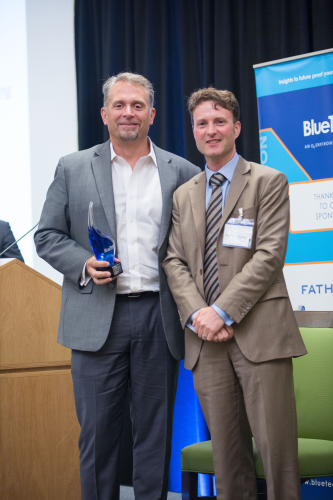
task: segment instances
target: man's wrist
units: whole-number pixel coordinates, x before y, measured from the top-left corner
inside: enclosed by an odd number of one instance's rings
[[[229,326],[233,324],[234,322],[234,320],[230,318],[230,317],[225,311],[215,304],[211,304],[213,305],[211,307],[214,309],[224,322],[225,324]]]
[[[192,314],[189,318],[185,326],[192,330],[192,331],[196,331],[195,330],[193,326],[193,319],[194,315],[201,309],[199,309],[193,313]]]
[[[91,277],[87,271],[86,267],[89,259],[85,262],[85,263],[81,273],[80,286],[86,286],[89,282],[91,278]]]

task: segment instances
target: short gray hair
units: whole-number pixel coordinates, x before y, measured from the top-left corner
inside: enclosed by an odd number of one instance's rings
[[[129,72],[123,72],[118,74],[107,79],[104,84],[102,88],[104,99],[103,106],[107,107],[108,100],[111,88],[119,81],[124,81],[134,85],[138,85],[144,87],[147,93],[149,100],[151,110],[154,105],[154,91],[153,86],[150,81],[141,75]]]

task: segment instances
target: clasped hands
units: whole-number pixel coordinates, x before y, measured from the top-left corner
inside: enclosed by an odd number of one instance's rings
[[[86,272],[93,280],[96,285],[101,285],[109,283],[118,278],[116,277],[112,278],[110,272],[106,270],[104,271],[98,271],[97,268],[103,268],[103,267],[107,268],[111,265],[106,261],[97,261],[94,255],[87,260],[86,265]],[[113,260],[116,262],[121,262],[116,258]]]
[[[193,326],[195,329],[195,333],[197,333],[198,337],[208,341],[220,342],[229,340],[233,337],[234,333],[232,326],[228,326],[219,315],[212,307],[204,307],[199,310],[193,317]]]

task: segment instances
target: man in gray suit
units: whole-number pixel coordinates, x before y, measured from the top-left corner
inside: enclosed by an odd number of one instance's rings
[[[6,250],[7,248],[11,246],[5,253],[2,254],[0,258],[16,258],[24,263],[24,259],[16,242],[12,247],[11,245],[15,242],[15,239],[10,226],[8,222],[0,220],[0,254]]]
[[[129,386],[134,445],[133,452],[133,483],[136,500],[166,499],[170,456],[173,409],[179,363],[184,354],[184,339],[177,308],[169,289],[162,265],[166,253],[171,217],[173,191],[201,171],[187,161],[154,146],[147,135],[155,116],[153,87],[144,77],[130,73],[123,73],[107,80],[103,87],[104,103],[101,113],[104,124],[108,126],[111,141],[62,158],[58,165],[54,180],[49,189],[35,240],[38,254],[64,275],[58,342],[72,349],[72,372],[76,409],[81,428],[79,443],[82,500],[117,500],[119,496],[119,446],[125,398]],[[106,262],[98,262],[92,254],[88,238],[87,215],[90,200],[94,202],[94,215],[97,226],[116,241],[118,256],[124,271],[117,279],[111,278],[109,272],[96,269],[109,266]]]

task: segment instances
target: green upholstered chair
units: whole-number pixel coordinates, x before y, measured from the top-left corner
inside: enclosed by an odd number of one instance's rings
[[[308,355],[293,360],[296,403],[297,407],[299,460],[301,479],[301,483],[311,478],[333,476],[333,328],[299,328],[308,351]],[[198,473],[209,474],[214,474],[211,440],[185,447],[181,452],[182,492],[183,500],[197,500]],[[267,497],[263,464],[253,442],[255,464],[258,487],[258,498],[263,500]],[[213,499],[213,497],[198,497],[202,499],[206,498]]]

